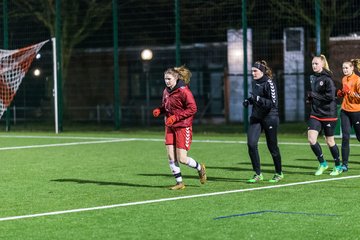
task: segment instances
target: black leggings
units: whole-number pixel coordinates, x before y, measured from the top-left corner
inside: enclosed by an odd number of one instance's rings
[[[348,163],[350,151],[349,141],[350,139],[350,132],[352,127],[354,128],[356,136],[358,141],[360,141],[360,112],[348,112],[344,110],[341,110],[341,115],[340,113],[341,119],[342,140],[342,144],[341,151],[343,164],[347,165]]]
[[[260,159],[258,149],[258,143],[262,129],[265,133],[267,145],[273,159],[274,164],[276,173],[281,174],[282,171],[281,156],[278,146],[277,135],[277,131],[279,124],[279,118],[276,116],[268,116],[264,119],[260,119],[250,118],[250,123],[247,135],[248,151],[251,161],[253,169],[257,174],[261,174]]]

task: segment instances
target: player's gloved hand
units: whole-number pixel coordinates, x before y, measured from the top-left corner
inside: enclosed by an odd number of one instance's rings
[[[153,115],[154,117],[158,117],[161,113],[161,110],[158,108],[157,108],[153,110]]]
[[[306,97],[306,103],[309,104],[312,102],[313,98],[313,93],[310,91],[308,91]]]
[[[345,94],[344,93],[340,88],[337,92],[337,97],[340,98],[344,97]]]
[[[349,94],[350,93],[350,89],[348,85],[346,83],[345,85],[344,83],[343,88],[342,90],[344,94]]]
[[[250,93],[250,97],[248,99],[251,105],[252,104],[255,102],[259,101],[260,98],[261,97],[252,93]]]
[[[251,97],[248,98],[243,101],[243,105],[246,109],[250,104],[251,106],[254,102],[253,98]]]
[[[172,126],[176,121],[176,117],[177,116],[173,115],[171,116],[166,119],[166,125],[168,126]]]
[[[246,108],[249,108],[247,107],[251,104],[250,103],[248,99],[245,99],[242,104],[244,104],[242,105]]]

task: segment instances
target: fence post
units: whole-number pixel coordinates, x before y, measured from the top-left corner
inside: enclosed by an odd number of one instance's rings
[[[180,66],[181,62],[180,47],[181,43],[180,42],[180,5],[179,0],[175,0],[175,35],[176,53],[176,66]]]
[[[319,55],[321,54],[321,26],[320,9],[320,5],[319,0],[315,0],[315,11],[316,29],[316,54]]]
[[[113,0],[113,45],[114,51],[113,49],[114,59],[114,110],[115,130],[118,130],[120,127],[120,99],[119,78],[119,66],[118,45],[118,23],[117,0]]]
[[[9,1],[5,0],[3,2],[3,38],[4,44],[3,48],[5,49],[8,49],[8,2]],[[6,111],[6,132],[10,131],[10,111],[9,107],[10,107],[9,105]]]
[[[243,58],[243,74],[244,86],[243,84],[244,92],[244,99],[248,98],[248,72],[247,65],[248,67],[247,50],[247,44],[248,40],[247,35],[247,6],[246,1],[248,0],[242,0],[242,15],[243,43],[243,53],[244,51]],[[243,108],[243,109],[244,131],[247,132],[248,128],[248,108]]]

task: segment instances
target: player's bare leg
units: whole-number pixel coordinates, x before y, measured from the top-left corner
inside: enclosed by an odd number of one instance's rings
[[[201,184],[205,184],[207,180],[206,171],[206,169],[204,164],[200,164],[192,158],[187,156],[187,152],[186,150],[177,148],[176,151],[177,157],[180,162],[181,163],[193,168],[197,169],[199,176],[199,177]]]

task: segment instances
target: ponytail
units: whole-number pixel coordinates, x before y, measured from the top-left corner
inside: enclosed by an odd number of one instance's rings
[[[351,59],[350,62],[354,67],[354,69],[355,67],[357,71],[360,72],[360,59]]]
[[[257,61],[254,63],[254,67],[258,68],[260,70],[266,75],[270,78],[272,78],[272,72],[271,68],[270,68],[265,60],[259,60],[261,61]]]

